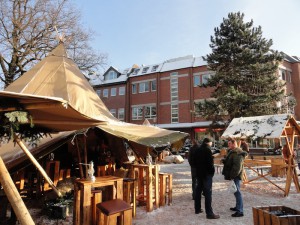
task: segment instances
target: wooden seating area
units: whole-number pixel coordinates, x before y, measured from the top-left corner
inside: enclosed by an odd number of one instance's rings
[[[137,187],[136,189],[137,184],[136,179],[132,178],[124,178],[123,181],[123,200],[132,206],[132,216],[135,217],[136,215],[136,193]]]
[[[114,199],[97,204],[97,225],[115,225],[119,224],[126,225],[131,225],[132,223],[132,209],[130,205],[124,201],[119,199]]]

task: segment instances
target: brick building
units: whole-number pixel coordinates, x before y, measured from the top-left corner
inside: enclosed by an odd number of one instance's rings
[[[121,71],[111,66],[101,77],[90,81],[97,93],[114,116],[126,122],[141,124],[147,119],[152,124],[163,128],[182,131],[190,134],[192,138],[206,135],[207,129],[211,122],[195,116],[194,111],[194,102],[198,102],[210,98],[213,88],[205,88],[197,86],[206,82],[208,78],[214,74],[212,71],[208,71],[206,64],[201,57],[186,56],[165,61],[166,62],[144,66],[146,65],[139,66],[135,65],[130,68]],[[300,59],[296,57],[285,55],[284,60],[279,67],[278,74],[278,79],[286,81],[286,93],[292,93],[296,100],[300,103]],[[295,113],[296,120],[300,120],[300,104],[299,104],[293,109],[287,109],[288,113]],[[221,132],[223,129],[217,129],[216,133]],[[278,102],[278,107],[282,104]]]

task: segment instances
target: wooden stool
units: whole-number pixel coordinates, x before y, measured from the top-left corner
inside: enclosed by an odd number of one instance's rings
[[[111,200],[100,203],[97,204],[97,225],[116,225],[118,221],[118,224],[127,225],[132,225],[132,209],[130,205],[124,201],[119,199],[113,199],[115,200]]]
[[[168,201],[168,205],[171,205],[172,203],[172,174],[164,173],[159,173],[160,187],[160,191],[159,206],[165,206],[166,202],[166,198]]]
[[[132,178],[124,178],[123,181],[123,200],[125,201],[132,206],[132,216],[135,217],[136,215],[136,186],[137,184],[136,179]]]
[[[97,220],[96,215],[96,206],[97,204],[102,202],[102,190],[101,190],[96,189],[91,191],[92,195],[91,198],[92,214],[92,224],[95,225],[96,225],[96,218]]]

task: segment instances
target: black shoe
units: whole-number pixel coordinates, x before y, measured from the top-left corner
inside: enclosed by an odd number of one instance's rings
[[[243,217],[244,215],[245,214],[238,212],[234,212],[236,213],[232,214],[232,217]]]
[[[203,212],[203,209],[198,210],[200,211],[195,211],[195,214],[198,214]]]
[[[206,218],[209,219],[218,219],[221,217],[219,215],[213,214],[211,215],[207,215]]]
[[[232,211],[237,211],[237,208],[235,207],[229,209]]]

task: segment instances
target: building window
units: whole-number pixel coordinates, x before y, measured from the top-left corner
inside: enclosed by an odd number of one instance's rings
[[[158,65],[154,65],[156,66],[153,66],[151,72],[155,72],[158,68]]]
[[[178,72],[173,72],[169,74],[171,75],[169,76],[178,76]]]
[[[155,118],[156,116],[156,106],[145,106],[145,118],[150,119]]]
[[[171,91],[170,89],[171,98],[171,102],[174,101],[178,101],[178,79],[176,76],[175,78],[171,78],[170,81],[171,84],[170,85]]]
[[[140,69],[136,68],[138,69],[134,69],[133,73],[131,74],[136,75],[139,73]]]
[[[97,89],[96,92],[99,97],[101,97],[101,90],[99,89]]]
[[[118,111],[118,119],[120,120],[124,120],[125,116],[125,113],[124,108],[119,108]]]
[[[193,79],[194,81],[194,87],[196,87],[200,86],[200,75],[195,75]]]
[[[104,89],[103,92],[103,97],[106,97],[107,99],[108,95],[108,89]]]
[[[151,91],[156,91],[157,89],[157,87],[156,80],[152,80],[154,81],[151,81]]]
[[[116,117],[116,109],[110,109],[110,113],[115,117]]]
[[[137,92],[137,84],[132,84],[132,94],[136,94]]]
[[[171,123],[178,123],[179,121],[178,108],[178,104],[171,104]]]
[[[143,108],[141,107],[132,107],[132,120],[139,120],[143,119]]]
[[[115,71],[111,70],[111,72],[110,70],[106,76],[105,75],[105,80],[110,80],[118,78],[117,77],[117,73]]]
[[[149,67],[145,67],[144,69],[143,67],[142,73],[146,73],[148,71]]]
[[[111,96],[116,96],[116,88],[111,88]]]
[[[202,85],[205,84],[207,84],[208,80],[209,79],[211,75],[209,74],[203,74],[202,77]]]
[[[123,86],[124,87],[119,87],[119,95],[125,95],[125,87]]]
[[[140,83],[139,84],[139,93],[149,92],[149,82],[142,82]]]

